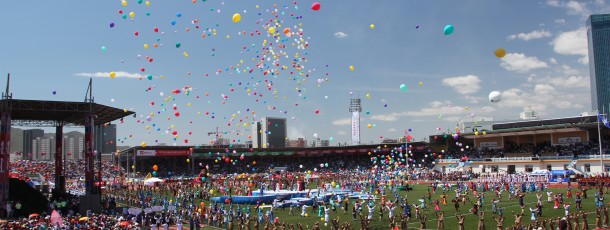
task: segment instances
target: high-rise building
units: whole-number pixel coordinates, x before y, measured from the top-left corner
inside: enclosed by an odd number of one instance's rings
[[[55,146],[56,146],[55,138],[54,134],[46,134],[42,137],[38,137],[34,140],[32,142],[32,159],[34,160],[45,161],[49,161],[53,159],[52,155],[53,156],[56,150]]]
[[[72,131],[70,132],[64,133],[63,148],[63,152],[66,157],[66,159],[71,160],[76,160],[83,159],[84,155],[83,156],[84,150],[84,133],[83,133],[76,131]]]
[[[588,52],[589,58],[589,66],[591,89],[591,102],[593,111],[598,111],[601,113],[608,113],[610,110],[610,91],[608,90],[610,87],[610,14],[600,14],[598,15],[590,15],[587,21]]]
[[[252,125],[252,148],[260,148],[263,146],[261,142],[262,141],[262,137],[261,122],[254,122]]]
[[[263,117],[260,124],[262,133],[261,137],[262,148],[286,148],[287,127],[286,120],[287,119],[283,118]]]
[[[100,153],[112,153],[116,152],[116,124],[106,124],[104,125],[100,125],[95,127],[94,132],[95,132],[94,149],[95,150]]]
[[[312,141],[311,147],[329,147],[330,145],[330,141],[328,140],[323,140],[319,138],[317,138]]]
[[[22,152],[23,150],[22,159],[27,159],[31,160],[34,159],[35,147],[33,143],[33,141],[44,136],[44,130],[40,129],[32,129],[28,130],[23,130],[23,140],[22,145],[23,143]]]
[[[307,147],[307,142],[303,139],[305,138],[299,138],[296,140],[288,140],[287,145],[287,147],[296,148],[302,148]]]

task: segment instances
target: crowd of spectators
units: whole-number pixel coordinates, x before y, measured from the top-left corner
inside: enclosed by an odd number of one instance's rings
[[[599,146],[597,142],[589,142],[555,145],[551,145],[549,142],[539,143],[535,145],[531,143],[520,144],[507,142],[504,148],[474,148],[470,147],[458,148],[449,148],[443,155],[445,159],[459,159],[463,157],[467,157],[471,159],[490,158],[499,158],[515,156],[529,156],[533,157],[550,156],[573,156],[576,158],[580,155],[595,155],[599,154]],[[605,154],[610,154],[610,148],[604,149]],[[604,142],[604,146],[607,146],[609,143]]]

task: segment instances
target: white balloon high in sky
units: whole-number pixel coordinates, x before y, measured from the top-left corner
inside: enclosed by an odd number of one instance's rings
[[[501,93],[498,91],[492,91],[489,95],[489,100],[492,102],[499,102],[501,99]]]

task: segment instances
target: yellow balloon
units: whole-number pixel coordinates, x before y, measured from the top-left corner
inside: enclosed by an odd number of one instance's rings
[[[233,22],[234,22],[236,23],[241,21],[241,15],[239,13],[235,13],[232,18]]]
[[[374,29],[375,27],[375,25],[374,24],[370,24],[370,29]]]
[[[276,28],[274,27],[270,27],[268,30],[269,33],[271,34],[275,34],[276,30]]]
[[[142,147],[146,147],[147,145],[147,143],[146,142],[142,142],[141,145]]]
[[[503,48],[499,48],[495,50],[494,53],[496,57],[501,58],[503,58],[506,54],[506,52]]]
[[[133,18],[135,17],[135,12],[130,12],[129,15],[132,19]]]
[[[364,96],[368,99],[372,98],[370,97],[372,96],[368,93]]]
[[[373,125],[371,124],[367,124],[367,128],[371,129],[372,127],[373,129]]]
[[[419,85],[422,86],[423,84],[423,82],[419,82]]]
[[[134,169],[135,169],[135,165],[132,165],[131,168]]]
[[[189,163],[190,161],[190,159],[186,159],[186,162]]]
[[[146,3],[146,6],[150,6],[150,1],[146,1],[145,5]]]
[[[122,1],[122,6],[127,6],[128,4],[128,2],[126,1]]]
[[[144,48],[147,49],[149,48],[149,45],[148,44],[144,44]]]
[[[349,66],[349,70],[352,71],[356,70],[355,69],[355,67],[353,66]]]
[[[111,79],[114,79],[116,77],[116,73],[114,72],[110,72],[109,76],[110,76]]]
[[[214,190],[210,190],[209,193],[212,194],[214,193]]]

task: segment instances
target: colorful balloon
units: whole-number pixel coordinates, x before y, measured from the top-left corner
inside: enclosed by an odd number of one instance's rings
[[[503,58],[506,54],[506,52],[503,48],[499,48],[495,50],[494,53],[496,57],[501,58]]]
[[[446,25],[444,28],[444,35],[449,35],[453,33],[454,31],[454,26],[452,25]]]
[[[494,102],[499,102],[501,99],[501,93],[498,91],[494,91],[490,92],[490,93],[488,97],[490,101],[496,103]]]
[[[407,91],[407,85],[405,84],[401,84],[400,86],[400,90],[404,92],[405,91]]]
[[[116,77],[116,73],[114,72],[110,72],[109,76],[110,76],[111,79],[114,79]]]
[[[320,10],[321,6],[319,2],[314,2],[311,7],[312,10],[316,11]]]
[[[232,18],[232,21],[236,23],[240,22],[241,20],[241,15],[239,13],[235,13]]]

